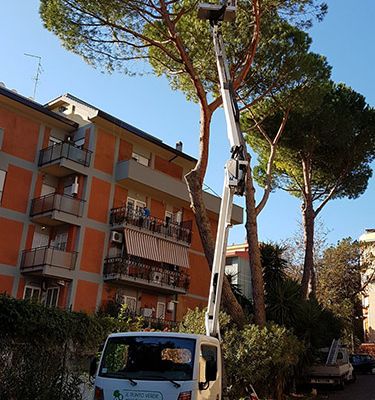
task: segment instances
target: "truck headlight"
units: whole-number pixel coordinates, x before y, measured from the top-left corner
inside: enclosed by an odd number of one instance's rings
[[[192,393],[191,391],[187,391],[185,392],[181,392],[179,395],[178,400],[191,400]]]

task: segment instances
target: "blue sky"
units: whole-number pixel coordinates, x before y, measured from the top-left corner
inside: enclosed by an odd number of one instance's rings
[[[23,55],[27,53],[41,56],[43,69],[37,89],[36,100],[42,103],[67,92],[97,106],[105,111],[154,135],[171,145],[180,140],[184,142],[184,151],[196,157],[198,149],[199,110],[195,104],[188,103],[182,94],[170,89],[166,80],[147,75],[136,77],[131,77],[118,74],[106,75],[85,64],[81,59],[62,48],[57,38],[42,27],[38,12],[39,0],[14,0],[1,2],[2,15],[0,27],[1,47],[0,79],[8,88],[15,89],[22,95],[33,96],[37,60]],[[326,56],[333,69],[332,78],[338,82],[344,82],[365,96],[369,104],[375,106],[375,81],[373,75],[375,56],[373,49],[375,34],[375,2],[371,0],[330,0],[328,14],[322,23],[316,24],[310,33],[313,39],[312,50]],[[375,228],[375,178],[372,178],[365,194],[356,200],[336,200],[329,203],[321,213],[321,218],[329,231],[328,240],[333,243],[347,236],[358,238],[365,228]],[[269,202],[259,218],[259,235],[261,240],[278,241],[292,236],[297,229],[300,213],[299,201],[284,193],[277,192],[272,194]],[[229,155],[229,147],[223,115],[219,111],[213,121],[210,159],[206,182],[216,193],[222,193],[223,167]],[[232,229],[229,242],[244,242],[245,231],[243,226]],[[237,204],[242,204],[242,200],[236,200]]]

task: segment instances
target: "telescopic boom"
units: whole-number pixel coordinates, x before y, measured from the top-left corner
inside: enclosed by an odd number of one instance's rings
[[[231,22],[235,20],[237,6],[235,0],[231,0],[220,5],[205,3],[199,5],[198,18],[209,20],[212,34],[220,83],[220,88],[227,127],[227,133],[231,148],[231,157],[226,163],[222,198],[219,217],[209,296],[208,307],[205,318],[206,334],[220,339],[219,316],[223,281],[225,269],[225,257],[232,212],[234,194],[243,196],[245,189],[247,162],[245,158],[245,144],[240,125],[240,116],[232,81],[229,70],[221,29],[221,22],[226,21]]]

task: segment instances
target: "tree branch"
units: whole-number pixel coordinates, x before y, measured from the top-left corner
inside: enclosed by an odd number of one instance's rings
[[[261,200],[255,209],[257,216],[262,211],[268,200],[271,191],[272,177],[272,172],[274,159],[276,154],[277,146],[281,136],[285,129],[286,123],[288,119],[289,113],[289,108],[285,113],[282,121],[280,125],[277,133],[274,139],[270,144],[270,153],[269,158],[267,163],[266,176],[266,183],[263,195]],[[265,135],[269,138],[267,134]]]
[[[249,72],[255,56],[260,37],[260,10],[261,12],[260,4],[260,0],[253,0],[252,4],[254,19],[254,29],[250,46],[246,56],[243,68],[235,79],[233,84],[234,90],[237,90],[242,84],[246,78]]]
[[[192,83],[194,87],[201,106],[201,123],[203,121],[202,116],[205,115],[204,121],[205,120],[210,122],[212,113],[208,106],[206,92],[197,72],[196,72],[191,60],[187,53],[177,30],[167,11],[165,0],[160,0],[162,17],[165,22],[179,54]],[[200,144],[200,155],[196,166],[196,170],[199,170],[200,180],[203,185],[204,178],[208,163],[209,139],[209,134],[210,130],[208,125],[207,129],[201,129]]]

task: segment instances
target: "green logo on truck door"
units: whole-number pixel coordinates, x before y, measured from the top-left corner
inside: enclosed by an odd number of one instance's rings
[[[120,390],[115,390],[113,393],[113,400],[163,400],[163,396],[161,392],[151,391],[126,390],[123,390],[121,394]]]
[[[113,400],[123,400],[123,396],[120,392],[119,390],[115,390],[113,393]]]

